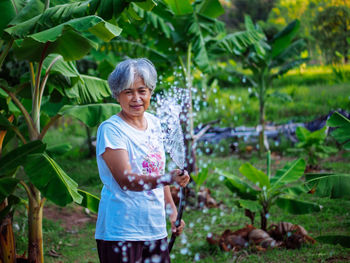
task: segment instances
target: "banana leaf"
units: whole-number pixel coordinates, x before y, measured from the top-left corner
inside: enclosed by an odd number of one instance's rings
[[[350,174],[343,174],[321,173],[316,174],[305,174],[306,184],[309,188],[314,190],[316,195],[321,197],[336,198],[343,198],[350,199]]]
[[[78,192],[82,197],[83,195],[83,199],[82,201],[79,205],[83,207],[87,208],[91,211],[95,213],[98,213],[99,202],[100,200],[99,198],[83,190],[79,189],[78,188]]]
[[[39,189],[43,196],[54,203],[60,206],[65,206],[73,201],[77,203],[82,203],[83,198],[78,192],[77,188],[78,184],[66,174],[60,166],[51,158],[47,154],[43,154],[32,154],[27,157],[24,169],[30,181],[35,187]]]
[[[175,14],[180,16],[182,15],[191,14],[193,11],[192,5],[190,0],[164,0],[170,8]]]
[[[66,105],[60,110],[58,114],[65,116],[70,116],[78,119],[88,126],[91,127],[95,127],[105,120],[112,116],[120,111],[120,106],[116,104],[108,103],[103,104],[96,104],[80,105],[82,106],[76,105]]]
[[[350,120],[348,119],[344,116],[337,112],[334,112],[331,117],[327,120],[327,125],[331,127],[335,127],[336,129],[335,130],[331,132],[331,135],[339,142],[343,144],[344,149],[349,150],[350,150]]]
[[[263,172],[257,169],[249,163],[244,163],[239,169],[240,172],[249,180],[253,183],[257,185],[258,187],[263,188],[265,185],[268,189],[270,186],[270,184],[268,176]]]
[[[111,97],[111,92],[109,87],[107,81],[99,78],[86,75],[80,75],[79,78],[83,81],[76,81],[76,84],[71,88],[65,89],[65,93],[68,98],[75,99],[80,104],[87,104],[91,103],[100,102],[104,98]]]
[[[309,202],[301,201],[294,199],[280,197],[276,199],[276,203],[278,207],[279,207],[283,210],[292,214],[305,214],[315,212],[319,212],[322,208],[317,204]]]
[[[223,14],[225,11],[218,0],[203,0],[197,7],[198,13],[202,15],[207,16],[211,18],[216,18]]]
[[[96,44],[86,37],[87,33],[91,33],[104,41],[108,41],[121,33],[121,29],[116,26],[111,24],[96,16],[85,16],[87,17],[76,18],[48,29],[33,34],[27,35],[23,34],[28,30],[23,30],[24,24],[28,23],[27,21],[6,29],[6,32],[10,34],[14,37],[23,37],[22,39],[16,40],[14,51],[17,57],[21,59],[27,59],[33,61],[40,61],[42,58],[43,51],[46,51],[45,56],[50,53],[56,53],[62,55],[65,60],[76,60],[81,58],[88,53],[92,46],[96,48]]]
[[[12,194],[16,187],[19,181],[18,179],[10,177],[5,177],[7,178],[0,178],[0,203],[2,203],[6,197],[7,197],[11,194]]]
[[[248,184],[245,182],[239,177],[221,170],[217,169],[216,168],[216,172],[221,175],[225,177],[224,183],[228,188],[231,192],[235,193],[241,197],[242,198],[250,200],[257,200],[257,197],[260,192],[256,190]]]
[[[300,21],[298,20],[294,20],[294,21],[287,25],[282,31],[275,35],[271,42],[271,48],[272,48],[270,52],[271,53],[271,57],[274,58],[280,54],[282,52],[289,46],[293,39],[296,35],[300,27]]]
[[[46,151],[51,157],[51,155],[56,156],[62,155],[66,153],[72,149],[72,145],[69,143],[65,143],[61,144],[51,145],[47,147]]]
[[[46,146],[40,140],[36,140],[23,145],[11,151],[4,156],[0,159],[0,176],[6,175],[8,173],[14,170],[19,166],[24,164],[26,160],[26,158],[29,154],[38,153],[42,153],[45,149]]]
[[[271,187],[270,191],[272,192],[284,185],[290,183],[297,181],[304,173],[306,164],[304,160],[302,159],[298,159],[290,163],[286,164],[283,168],[277,171],[275,176],[271,178]]]

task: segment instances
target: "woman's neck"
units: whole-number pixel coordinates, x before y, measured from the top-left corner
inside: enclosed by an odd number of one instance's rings
[[[146,130],[148,125],[147,122],[146,118],[145,118],[143,113],[142,116],[131,116],[127,114],[121,110],[117,115],[123,119],[126,122],[133,127],[139,130]]]

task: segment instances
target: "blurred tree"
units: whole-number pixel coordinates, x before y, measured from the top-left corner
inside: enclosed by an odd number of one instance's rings
[[[346,6],[330,6],[317,13],[316,17],[313,21],[312,34],[317,41],[327,62],[325,63],[336,63],[343,59],[345,63],[348,61],[347,53],[350,47],[350,45],[347,40],[348,37],[350,37],[350,8]],[[337,55],[338,51],[342,56]]]
[[[245,14],[249,15],[254,22],[261,20],[266,21],[276,1],[277,0],[252,0],[248,1],[244,0],[233,0],[229,1],[225,1],[223,5],[225,8],[225,12],[220,18],[220,20],[224,21],[227,27],[230,32],[234,31],[238,29],[244,29],[244,16]]]

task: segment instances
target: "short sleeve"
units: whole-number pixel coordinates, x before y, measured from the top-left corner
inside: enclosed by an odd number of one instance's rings
[[[110,123],[102,123],[98,129],[97,134],[96,154],[98,155],[102,155],[105,151],[106,148],[117,149],[123,149],[127,150],[127,144],[126,139],[114,125]]]

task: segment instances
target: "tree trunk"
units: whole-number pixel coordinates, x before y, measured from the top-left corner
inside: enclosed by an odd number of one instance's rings
[[[40,191],[32,185],[30,186],[33,195],[29,197],[28,227],[29,229],[28,236],[28,263],[44,263],[43,250],[42,225],[43,205],[43,201],[41,197]]]
[[[0,263],[15,263],[16,261],[16,256],[15,241],[13,233],[12,222],[12,213],[7,213],[7,214],[0,222]],[[7,199],[5,199],[0,205],[0,211],[3,211],[7,206]]]
[[[267,216],[266,216],[268,213],[268,208],[265,206],[263,206],[263,209],[261,213],[261,229],[265,231],[266,231],[267,227]]]
[[[259,116],[259,123],[261,130],[260,128],[259,135],[259,154],[262,155],[265,151],[264,138],[265,140],[265,106],[264,99],[262,98],[260,99]]]

